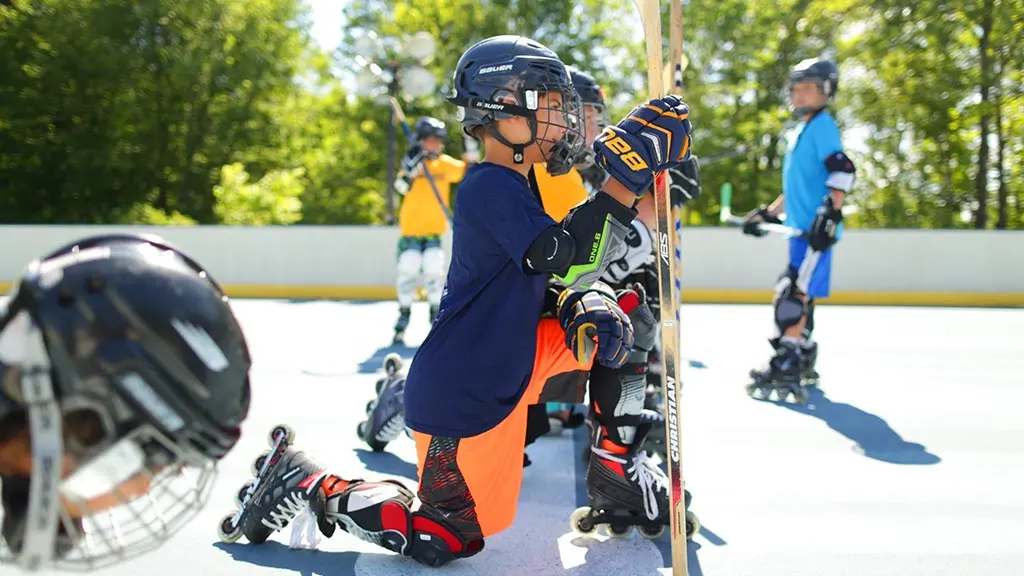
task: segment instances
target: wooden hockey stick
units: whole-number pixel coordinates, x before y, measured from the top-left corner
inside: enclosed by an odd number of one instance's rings
[[[668,182],[667,178],[655,178],[654,191],[656,222],[656,235],[659,247],[657,254],[660,310],[662,377],[667,435],[667,465],[669,485],[670,527],[672,570],[673,576],[688,576],[686,526],[686,513],[681,452],[682,432],[679,410],[681,405],[681,388],[678,381],[679,338],[677,324],[679,302],[675,295],[674,285],[676,261],[674,256],[676,240]],[[643,24],[646,46],[649,96],[656,99],[664,96],[661,16],[659,0],[635,0]]]

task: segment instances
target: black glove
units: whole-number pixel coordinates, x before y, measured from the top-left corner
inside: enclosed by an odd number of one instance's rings
[[[825,197],[822,206],[818,208],[816,215],[811,225],[808,238],[809,244],[814,251],[823,252],[836,243],[836,232],[843,218],[842,211],[834,208],[831,195]]]
[[[753,210],[746,215],[743,220],[743,233],[757,237],[761,237],[766,234],[758,228],[758,224],[763,222],[768,223],[781,224],[781,220],[773,214],[769,212],[766,205],[762,205],[757,209]]]
[[[401,170],[406,174],[411,176],[418,169],[423,158],[423,152],[419,145],[411,146],[401,160]]]
[[[700,196],[701,192],[701,177],[699,161],[697,156],[691,154],[690,158],[677,166],[669,169],[670,183],[670,198],[673,206],[683,206]]]
[[[617,252],[616,245],[624,242],[638,211],[633,208],[628,208],[604,192],[599,192],[571,210],[562,223],[563,229],[572,237],[576,244],[575,256],[569,267],[563,275],[555,275],[556,279],[567,287],[575,289],[585,289],[598,280],[609,266]]]

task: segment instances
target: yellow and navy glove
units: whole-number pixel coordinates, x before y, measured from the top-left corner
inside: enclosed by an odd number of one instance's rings
[[[567,348],[572,351],[581,366],[585,366],[592,360],[612,368],[618,368],[625,364],[633,347],[634,335],[632,323],[626,313],[621,309],[613,292],[606,285],[598,283],[590,290],[580,292],[569,289],[564,290],[558,302],[559,321],[565,332]]]
[[[606,127],[599,137],[594,141],[595,162],[607,171],[611,177],[638,196],[642,196],[651,185],[655,173],[660,172],[677,165],[689,157],[691,145],[689,113],[688,106],[675,96],[665,96],[636,107],[615,126]]]

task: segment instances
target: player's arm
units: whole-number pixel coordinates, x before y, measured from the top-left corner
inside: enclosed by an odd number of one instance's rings
[[[687,106],[673,95],[660,99],[655,99],[635,108],[617,125],[607,127],[594,142],[595,162],[610,175],[602,190],[572,210],[562,223],[563,230],[576,244],[568,268],[555,274],[560,281],[572,288],[586,287],[598,280],[614,259],[619,247],[630,232],[630,226],[637,213],[635,206],[651,185],[655,174],[676,166],[690,157],[691,140]]]
[[[852,191],[856,178],[856,169],[852,161],[844,152],[838,128],[833,121],[819,124],[819,129],[813,133],[816,156],[824,165],[826,176],[825,186],[829,192],[824,198],[811,225],[808,241],[814,250],[823,251],[835,244],[836,240],[835,234],[843,218],[841,208],[847,195]]]
[[[847,194],[851,191],[855,181],[855,166],[842,150],[828,154],[824,160],[826,169],[828,173],[826,183],[829,193],[824,198],[812,222],[808,239],[810,246],[817,251],[823,251],[835,244],[837,240],[835,236],[838,226],[844,220],[841,208]]]
[[[843,205],[846,195],[851,192],[856,180],[856,170],[853,163],[841,149],[827,156],[824,161],[828,176],[826,183],[834,208],[839,209]]]

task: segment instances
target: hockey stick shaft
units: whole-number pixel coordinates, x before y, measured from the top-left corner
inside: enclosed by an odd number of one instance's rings
[[[674,224],[671,220],[672,210],[667,178],[655,178],[654,192],[656,223],[656,234],[659,244],[657,256],[660,309],[662,376],[667,434],[667,465],[669,485],[669,505],[672,570],[673,576],[688,576],[686,533],[686,513],[684,496],[681,451],[682,442],[679,409],[681,405],[681,389],[677,380],[679,345],[676,319],[679,302],[674,296],[675,262],[675,242]],[[655,98],[664,97],[661,17],[659,0],[635,0],[644,28],[646,49],[649,97]]]
[[[435,181],[427,165],[425,156],[421,161],[423,172],[437,200],[449,223],[453,221],[453,216],[447,206],[443,201]],[[390,102],[396,119],[399,123],[411,145],[416,145],[416,141],[415,136],[406,121],[405,116],[396,97],[392,96]]]

